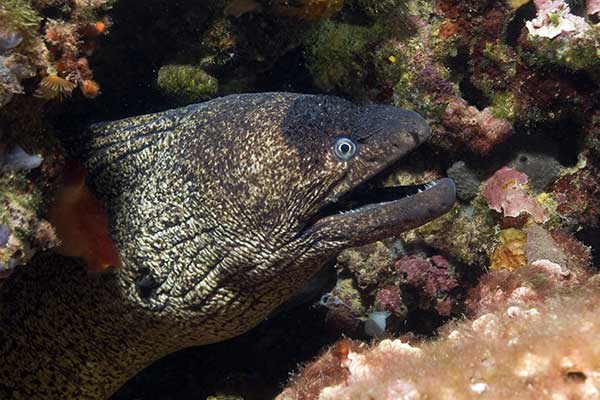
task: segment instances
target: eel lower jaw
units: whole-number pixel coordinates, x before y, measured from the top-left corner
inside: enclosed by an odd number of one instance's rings
[[[407,187],[384,188],[381,195],[372,194],[373,198],[384,201],[364,204],[364,201],[358,201],[359,207],[346,209],[339,204],[332,204],[323,209],[320,216],[310,227],[308,231],[319,236],[323,240],[354,245],[361,245],[393,236],[422,225],[448,212],[452,207],[456,198],[456,190],[454,182],[448,178],[443,178],[424,185]]]

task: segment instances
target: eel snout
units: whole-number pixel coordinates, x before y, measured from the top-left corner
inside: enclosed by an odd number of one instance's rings
[[[404,155],[427,141],[430,137],[432,132],[426,120],[418,113],[410,110],[406,110],[395,107],[376,105],[366,106],[361,117],[361,124],[364,128],[365,136],[369,138],[376,134],[385,151],[389,151],[394,158],[399,159]]]

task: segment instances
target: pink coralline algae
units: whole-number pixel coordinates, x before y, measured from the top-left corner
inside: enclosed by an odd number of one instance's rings
[[[559,231],[550,231],[540,225],[534,224],[527,227],[527,240],[525,252],[527,266],[511,272],[505,269],[492,270],[481,278],[477,286],[469,290],[465,300],[465,310],[467,316],[476,317],[503,307],[520,306],[529,306],[532,302],[542,301],[551,296],[564,290],[575,290],[585,284],[590,278],[590,267],[592,263],[592,255],[590,249],[565,232]]]
[[[480,112],[476,107],[469,105],[463,98],[454,98],[448,104],[442,117],[443,124],[453,132],[460,132],[461,141],[472,151],[481,154],[486,154],[496,145],[510,137],[513,132],[513,125],[506,120],[494,117],[490,109],[486,108]]]
[[[584,225],[597,226],[600,213],[600,185],[598,181],[599,170],[589,163],[586,167],[578,170],[571,174],[566,174],[562,176],[552,185],[551,192],[558,202],[557,211],[562,218],[564,218],[569,225]]]
[[[600,0],[588,0],[586,3],[587,10],[587,14],[591,16],[600,13]]]
[[[531,35],[543,37],[551,39],[556,37],[562,34],[581,33],[591,30],[591,26],[586,22],[584,18],[574,15],[570,11],[569,5],[564,0],[554,0],[550,1],[544,0],[536,0],[535,2],[538,13],[537,17],[531,21],[527,21],[526,26]]]
[[[423,291],[425,297],[441,315],[450,315],[452,311],[453,305],[452,297],[449,293],[459,285],[454,276],[450,272],[448,263],[442,256],[434,256],[428,259],[424,259],[417,256],[408,256],[402,258],[395,263],[395,269],[404,275],[404,283],[419,289]]]
[[[536,202],[527,192],[527,188],[528,176],[514,169],[507,167],[503,167],[488,179],[483,190],[483,196],[487,201],[490,208],[501,213],[506,217],[517,217],[524,212],[532,215],[536,222],[543,223],[548,220],[547,212],[541,207]]]
[[[400,289],[396,286],[387,286],[389,287],[379,288],[375,296],[375,305],[377,309],[387,311],[399,316],[405,317],[406,307],[402,300],[402,294]]]

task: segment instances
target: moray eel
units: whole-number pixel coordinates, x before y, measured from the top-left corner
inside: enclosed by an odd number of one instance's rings
[[[418,114],[388,106],[356,105],[336,97],[282,93],[266,93],[229,96],[178,109],[93,126],[79,138],[79,149],[89,174],[88,184],[106,207],[111,235],[118,248],[122,266],[103,274],[89,274],[77,259],[51,254],[40,254],[29,267],[20,269],[0,290],[1,399],[105,399],[135,374],[164,355],[186,347],[222,341],[248,331],[300,289],[328,261],[345,248],[366,244],[414,228],[449,211],[456,197],[453,181],[444,179],[414,188],[364,189],[372,178],[430,137],[430,128]]]

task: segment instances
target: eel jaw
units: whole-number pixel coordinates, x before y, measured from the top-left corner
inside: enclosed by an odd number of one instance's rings
[[[347,210],[339,209],[341,201],[328,205],[319,213],[320,217],[307,229],[307,233],[318,236],[322,240],[354,246],[361,245],[396,235],[424,224],[448,212],[452,207],[456,198],[456,190],[454,182],[448,178],[443,178],[424,185],[405,187],[389,188],[385,190],[398,196],[394,199],[363,205]],[[356,195],[354,190],[346,196]]]

